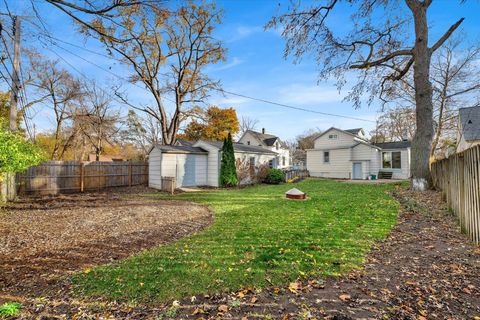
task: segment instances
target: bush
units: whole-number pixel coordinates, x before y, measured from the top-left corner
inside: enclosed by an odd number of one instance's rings
[[[0,127],[0,174],[5,173],[12,173],[25,171],[29,167],[37,164],[42,161],[43,157],[40,149],[18,134],[12,133],[3,127]]]
[[[272,168],[268,170],[268,171],[265,178],[265,182],[269,184],[279,184],[283,182],[284,182],[285,176],[283,171],[279,169]]]

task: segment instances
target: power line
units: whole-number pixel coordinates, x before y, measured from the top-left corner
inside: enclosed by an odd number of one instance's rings
[[[362,118],[347,116],[338,114],[330,113],[323,112],[315,110],[299,107],[294,106],[276,102],[267,100],[265,99],[257,98],[249,96],[242,94],[236,93],[222,89],[213,89],[223,93],[240,97],[269,104],[291,109],[307,112],[319,114],[328,116],[337,117],[362,121],[374,123],[377,121],[375,121]]]

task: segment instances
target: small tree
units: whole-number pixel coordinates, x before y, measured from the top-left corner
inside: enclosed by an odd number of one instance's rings
[[[230,133],[229,133],[227,138],[224,141],[222,149],[221,167],[220,174],[220,185],[224,187],[235,186],[238,184],[238,180],[237,176],[235,160],[233,145],[232,137]]]

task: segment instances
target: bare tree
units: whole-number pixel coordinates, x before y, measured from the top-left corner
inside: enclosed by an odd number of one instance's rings
[[[83,106],[77,110],[74,116],[76,124],[81,135],[83,135],[92,147],[96,157],[96,161],[100,161],[100,156],[106,144],[107,145],[114,145],[114,139],[119,130],[118,125],[119,113],[112,108],[112,98],[109,96],[92,81],[92,84],[87,86],[85,98],[83,102]]]
[[[143,117],[139,117],[133,110],[129,110],[127,117],[124,123],[125,128],[121,132],[122,141],[131,143],[138,149],[142,151],[142,156],[145,157],[148,153],[151,147],[161,143],[161,128],[159,122],[155,119],[147,114]]]
[[[394,82],[403,79],[413,66],[413,81],[415,92],[416,132],[412,142],[412,187],[416,190],[424,190],[431,185],[429,162],[430,147],[433,139],[433,118],[432,85],[430,81],[430,70],[432,54],[439,49],[465,19],[456,20],[433,44],[429,46],[428,10],[432,2],[431,0],[379,0],[347,1],[355,8],[351,20],[351,30],[343,34],[329,27],[328,19],[342,1],[338,0],[325,0],[322,5],[315,5],[305,8],[294,2],[288,12],[272,19],[267,27],[283,27],[282,35],[287,39],[285,53],[299,58],[308,52],[313,51],[320,69],[320,78],[325,79],[331,76],[336,76],[338,80],[337,85],[341,88],[345,81],[345,74],[350,70],[356,70],[360,73],[359,80],[347,97],[356,107],[360,107],[362,94],[370,92],[369,103],[376,97],[382,98]],[[414,28],[413,39],[407,35],[413,35],[407,29],[413,21]]]
[[[457,120],[458,108],[477,105],[480,100],[480,48],[476,46],[466,47],[462,46],[465,36],[461,34],[448,40],[443,47],[438,50],[432,58],[431,75],[430,75],[433,91],[432,95],[433,100],[434,138],[429,152],[432,159],[439,150],[444,150],[444,143],[449,147],[455,139],[457,131]],[[401,113],[402,110],[413,110],[415,103],[415,92],[413,80],[413,74],[411,70],[403,79],[392,86],[387,96],[390,104],[395,104],[395,110]],[[412,131],[416,128],[410,124],[415,123],[415,114],[411,114],[403,125],[404,130]],[[391,114],[390,110],[387,114]]]
[[[240,127],[240,132],[239,130],[238,136],[241,137],[246,131],[251,130],[256,130],[259,123],[258,119],[253,118],[248,116],[241,116],[239,123]]]
[[[374,142],[387,142],[394,141],[411,140],[415,133],[415,125],[411,125],[415,123],[415,110],[411,107],[398,106],[387,111],[378,117],[377,122],[376,129],[371,132]]]
[[[145,106],[139,106],[128,103],[128,98],[120,93],[116,93],[122,100],[133,108],[143,111],[159,121],[162,129],[162,143],[167,144],[173,144],[182,121],[198,110],[198,106],[204,102],[211,90],[219,87],[219,83],[210,79],[204,72],[205,67],[224,59],[224,50],[221,43],[212,37],[212,33],[216,24],[220,23],[221,13],[212,2],[199,5],[189,3],[172,12],[151,4],[148,10],[143,6],[129,6],[118,9],[121,17],[121,28],[115,25],[110,28],[105,28],[106,35],[98,37],[107,47],[110,51],[120,56],[123,62],[132,68],[133,72],[130,77],[131,82],[135,84],[142,84],[152,96],[153,104]],[[173,112],[167,113],[166,101],[170,96]],[[98,24],[101,28],[101,20]]]
[[[58,61],[52,60],[47,60],[40,62],[38,61],[33,64],[33,69],[38,80],[31,83],[36,89],[40,95],[47,97],[46,101],[46,105],[52,109],[55,116],[54,143],[50,156],[51,159],[61,159],[63,155],[68,147],[68,141],[72,138],[63,136],[63,131],[65,123],[71,116],[74,111],[76,104],[82,93],[80,82],[76,79],[67,71],[58,66]]]

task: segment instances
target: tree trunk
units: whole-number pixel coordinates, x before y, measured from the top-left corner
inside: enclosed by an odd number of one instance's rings
[[[431,53],[428,44],[428,29],[426,13],[428,6],[418,2],[412,9],[414,17],[415,30],[416,38],[414,50],[414,76],[416,111],[416,132],[412,141],[411,156],[411,169],[412,189],[419,191],[423,191],[431,187],[432,182],[429,165],[429,157],[431,145],[433,137],[433,117],[432,86],[429,78],[430,72],[430,67]]]

